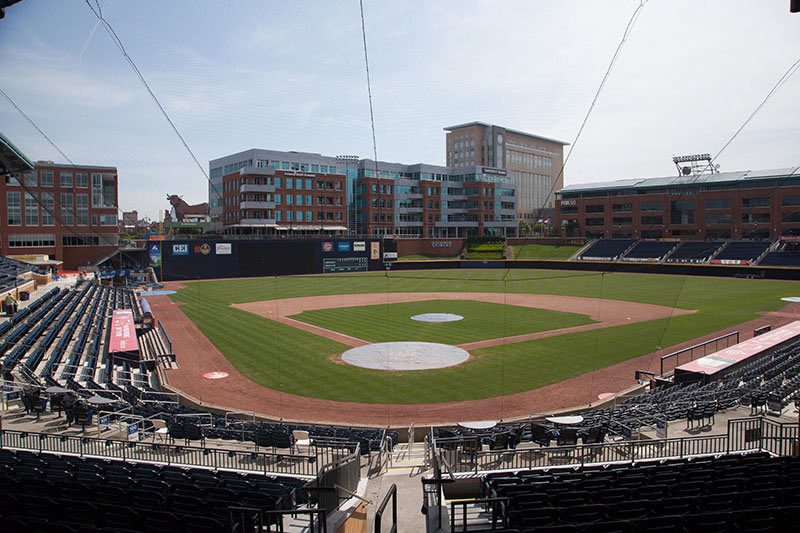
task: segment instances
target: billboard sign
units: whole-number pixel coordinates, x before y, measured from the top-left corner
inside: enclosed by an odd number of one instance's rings
[[[172,256],[184,256],[189,255],[189,244],[173,244],[172,249]]]
[[[231,243],[216,243],[215,248],[215,253],[218,255],[232,255],[232,247]]]

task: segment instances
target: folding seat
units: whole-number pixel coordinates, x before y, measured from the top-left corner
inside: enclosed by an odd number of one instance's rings
[[[685,518],[681,516],[673,516],[666,515],[637,520],[632,525],[635,532],[662,533],[673,532],[680,533],[684,533],[684,526]]]
[[[172,494],[167,499],[167,507],[174,513],[182,515],[188,515],[203,514],[204,503],[200,498],[196,497]]]
[[[633,527],[631,521],[621,520],[608,520],[590,524],[584,531],[590,531],[593,533],[626,533],[633,532]]]
[[[600,521],[605,519],[607,508],[601,504],[587,504],[563,509],[559,512],[560,521],[573,524],[586,524]]]
[[[734,519],[734,513],[730,512],[704,512],[694,515],[690,515],[686,520],[687,530],[692,531],[701,531],[704,533],[726,533],[734,529],[735,522]]]
[[[582,491],[577,490],[573,491],[569,491],[557,493],[550,496],[550,504],[554,507],[558,507],[563,508],[577,506],[587,504],[591,498],[591,494],[587,491]]]
[[[707,484],[701,481],[685,481],[676,484],[670,488],[670,496],[681,497],[686,496],[695,497],[706,493],[708,488]]]
[[[127,503],[129,495],[126,489],[131,487],[133,485],[129,485],[123,488],[114,484],[110,484],[110,480],[107,477],[105,484],[97,486],[93,492],[93,501],[100,503],[106,503],[116,505],[123,505]]]
[[[515,513],[514,520],[511,525],[521,530],[526,531],[554,524],[558,519],[558,512],[555,508],[549,507],[543,507],[536,509],[526,509],[524,513]]]
[[[98,504],[98,512],[101,516],[103,527],[107,528],[135,530],[141,528],[141,521],[140,523],[141,512],[131,507],[121,504]]]
[[[766,531],[778,531],[782,523],[781,516],[773,509],[766,508],[762,509],[752,510],[737,513],[735,520],[738,527],[741,531],[755,532]],[[792,527],[796,527],[795,523]]]
[[[710,492],[709,494],[697,499],[696,506],[697,510],[702,513],[709,512],[711,513],[725,511],[733,511],[737,509],[738,505],[739,495],[736,493],[722,493]]]
[[[654,502],[653,510],[655,514],[664,516],[673,515],[673,516],[691,514],[694,510],[694,498],[688,497],[669,497]]]
[[[651,509],[651,502],[647,500],[629,500],[627,501],[608,506],[608,516],[617,520],[625,520],[629,521],[648,517]]]
[[[745,487],[747,490],[754,491],[773,488],[780,486],[781,482],[781,477],[776,474],[768,474],[764,475],[757,475],[747,478],[745,482]]]
[[[133,488],[128,491],[128,501],[131,506],[142,510],[163,508],[166,503],[166,499],[164,495],[158,492],[154,492],[145,488]]]
[[[596,491],[593,495],[592,500],[596,503],[608,505],[624,502],[630,498],[630,490],[623,488],[608,488]],[[637,494],[635,490],[633,494]]]
[[[740,509],[772,508],[780,505],[783,498],[780,489],[774,488],[767,489],[748,491],[742,493],[739,501]]]
[[[156,507],[151,509],[142,509],[141,516],[142,528],[145,533],[162,533],[168,531],[181,531],[182,517],[173,513],[157,509]]]

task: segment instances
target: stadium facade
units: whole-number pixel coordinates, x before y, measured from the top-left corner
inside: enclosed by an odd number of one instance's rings
[[[0,223],[0,256],[50,257],[63,262],[63,267],[70,269],[95,261],[116,250],[118,243],[118,175],[116,167],[58,164],[40,161],[34,164],[34,168],[18,175],[7,174],[0,184],[0,194],[5,200],[5,215]]]
[[[643,179],[629,179],[567,186],[556,192],[556,224],[565,236],[594,238],[647,239],[771,239],[800,237],[800,174],[797,167],[784,169],[744,171]]]

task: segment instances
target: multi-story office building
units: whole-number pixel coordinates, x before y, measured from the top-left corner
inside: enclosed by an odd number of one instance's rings
[[[556,193],[556,221],[563,234],[598,238],[775,239],[782,236],[800,237],[800,175],[797,168],[719,173],[643,179],[632,179],[567,186]]]
[[[226,233],[249,233],[274,234],[287,231],[291,233],[305,232],[338,233],[346,231],[345,176],[341,174],[277,169],[270,165],[259,166],[246,166],[223,176],[222,185],[222,222]]]
[[[344,157],[331,157],[305,152],[285,152],[254,149],[210,161],[209,203],[215,227],[225,233],[240,232],[269,234],[314,232],[333,233],[346,232],[361,235],[404,235],[424,237],[462,237],[482,235],[516,235],[516,188],[505,170],[482,166],[452,168],[421,164],[408,165]]]
[[[533,221],[538,216],[548,216],[553,212],[554,202],[553,192],[563,187],[563,149],[568,143],[480,122],[472,122],[445,128],[447,167],[460,168],[476,166],[488,166],[506,170],[509,176],[516,185],[517,195],[517,214],[522,219]]]
[[[34,170],[25,172],[19,177],[7,176],[0,186],[0,192],[5,200],[5,216],[0,224],[0,255],[48,255],[53,259],[63,261],[64,268],[73,269],[103,257],[116,249],[118,241],[118,176],[116,167],[70,165],[40,162],[35,163]]]

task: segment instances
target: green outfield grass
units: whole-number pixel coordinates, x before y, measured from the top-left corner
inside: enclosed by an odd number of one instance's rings
[[[415,302],[338,308],[306,311],[291,318],[372,342],[408,341],[435,342],[449,344],[457,344],[551,330],[555,324],[562,328],[594,323],[588,316],[541,309],[474,301],[429,300]],[[463,320],[444,323],[429,323],[411,320],[411,316],[424,313],[453,313],[463,316]]]
[[[582,246],[568,245],[555,245],[528,244],[512,246],[515,259],[566,259],[578,252]]]
[[[248,279],[191,283],[170,297],[185,304],[180,308],[241,372],[265,386],[299,395],[346,401],[389,403],[422,403],[482,398],[533,389],[709,333],[755,318],[757,313],[783,308],[782,296],[800,296],[800,285],[794,282],[613,273],[596,273],[532,270],[461,270],[453,271],[423,271]],[[557,294],[642,302],[699,311],[689,315],[525,342],[510,343],[474,351],[470,360],[456,367],[420,372],[384,372],[334,363],[330,358],[348,348],[342,344],[230,307],[229,304],[302,296],[342,294],[345,306],[347,294],[393,292],[435,292],[440,291]],[[516,315],[516,308],[502,311],[503,315]],[[551,327],[562,327],[560,321]]]

